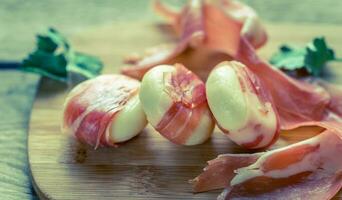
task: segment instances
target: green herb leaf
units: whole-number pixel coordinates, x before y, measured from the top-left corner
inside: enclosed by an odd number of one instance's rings
[[[335,57],[334,52],[332,49],[328,48],[324,39],[325,38],[315,38],[312,43],[308,44],[306,48],[307,53],[305,57],[305,67],[309,73],[313,74],[314,76],[318,76],[320,75],[322,70],[326,63],[326,62],[330,61],[335,60]]]
[[[292,71],[305,69],[308,73],[314,76],[319,76],[324,68],[327,62],[330,61],[337,60],[332,49],[328,47],[323,36],[319,38],[315,38],[311,43],[307,44],[305,48],[293,47],[288,46],[284,45],[280,47],[279,52],[276,53],[271,57],[270,62],[276,67],[288,71]]]
[[[285,68],[287,70],[295,70],[301,68],[305,65],[304,60],[306,52],[305,49],[298,48],[294,47],[289,47],[291,46],[283,45],[285,46],[281,46],[278,53],[274,54],[271,58],[270,62],[274,65],[281,68]]]
[[[36,49],[25,58],[22,63],[21,69],[27,71],[37,73],[49,78],[60,81],[65,82],[71,82],[70,77],[70,73],[76,73],[82,77],[87,78],[85,79],[91,78],[97,75],[102,71],[103,65],[101,61],[97,58],[86,54],[73,51],[68,42],[59,32],[54,29],[50,28],[46,34],[37,36],[37,45]]]

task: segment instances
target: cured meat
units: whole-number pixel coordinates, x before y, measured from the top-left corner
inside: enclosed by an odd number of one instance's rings
[[[236,170],[237,174],[231,182],[233,186],[254,178],[262,176],[265,176],[273,178],[284,178],[307,171],[314,171],[318,169],[333,173],[336,171],[342,170],[342,158],[336,158],[337,153],[342,151],[342,134],[334,131],[335,130],[328,130],[312,138],[294,144],[289,146],[264,153],[256,162],[249,166]]]
[[[226,188],[218,199],[318,199],[330,199],[339,191],[342,186],[342,157],[338,156],[342,151],[342,131],[338,122],[313,122],[301,125],[318,125],[327,129],[320,134],[309,139],[281,148],[258,154],[254,160],[247,155],[238,155],[240,159],[238,162],[230,159],[235,154],[229,154],[219,157],[213,161],[210,161],[204,172],[192,181],[194,185],[194,191],[199,192],[224,186]],[[225,183],[221,180],[213,177],[228,177]],[[216,165],[224,160],[231,161],[227,164]],[[221,166],[229,169],[220,170]],[[244,162],[244,166],[238,164]]]
[[[176,144],[189,145],[193,145],[202,143],[210,137],[214,127],[214,121],[207,105],[204,83],[195,75],[190,71],[180,64],[176,64],[175,66],[165,65],[158,66],[147,72],[142,81],[140,93],[140,99],[148,120],[153,127],[163,136]]]
[[[295,175],[285,178],[281,178],[277,179],[266,177],[259,177],[237,186],[228,188],[226,189],[219,195],[218,200],[235,200],[233,199],[240,200],[240,199],[257,200],[261,199],[268,200],[275,199],[284,200],[293,199],[304,200],[308,199],[313,200],[327,200],[333,198],[336,193],[338,192],[342,185],[341,178],[342,180],[342,173],[327,173],[321,170],[318,170],[314,172],[306,172]]]
[[[211,190],[224,188],[228,186],[230,182],[234,177],[235,175],[234,171],[237,169],[248,166],[254,163],[262,154],[258,153],[254,154],[227,154],[219,155],[216,159],[208,161],[208,167],[204,168],[204,172],[189,182],[193,185],[193,190],[196,192],[203,192]]]
[[[249,7],[237,1],[221,0],[211,1],[191,0],[181,11],[177,13],[165,7],[157,0],[155,6],[159,12],[164,14],[169,19],[180,39],[176,47],[163,47],[158,49],[154,54],[150,54],[144,57],[136,59],[129,59],[131,66],[123,69],[122,73],[140,80],[149,69],[160,64],[170,64],[181,63],[186,66],[192,71],[205,80],[210,70],[218,63],[225,60],[231,60],[236,54],[238,49],[240,37],[245,37],[254,47],[259,48],[266,42],[267,38],[266,33],[255,12]]]
[[[325,117],[329,120],[329,118],[333,118],[334,121],[337,121],[342,122],[341,118],[342,114],[342,86],[326,82],[326,81],[315,79],[317,80],[314,80],[315,83],[323,87],[329,94],[331,98],[331,99],[328,106],[329,111],[325,114],[329,115]]]
[[[117,143],[126,141],[137,135],[145,126],[147,122],[138,97],[138,93],[140,86],[140,82],[123,75],[102,75],[95,78],[81,83],[70,92],[65,101],[64,108],[63,132],[67,132],[73,135],[79,140],[96,148],[99,146],[113,146]],[[134,126],[127,126],[127,124],[134,124]]]
[[[277,140],[279,131],[279,123],[278,116],[273,103],[272,98],[268,91],[255,74],[250,71],[247,67],[240,63],[235,61],[224,62],[215,67],[210,74],[206,83],[207,98],[209,106],[221,130],[233,141],[241,146],[250,149],[264,148],[269,146]]]

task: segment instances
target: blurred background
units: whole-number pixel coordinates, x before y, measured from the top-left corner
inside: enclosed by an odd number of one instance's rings
[[[151,10],[149,0],[43,0],[0,0],[0,61],[19,61],[23,58],[33,49],[35,41],[35,35],[40,32],[44,32],[48,27],[53,26],[68,36],[108,23],[112,23],[116,21],[124,22],[157,20],[158,18]],[[27,199],[36,198],[31,188],[27,159],[27,128],[32,104],[39,80],[39,76],[32,74],[27,74],[14,70],[0,70],[0,195],[0,199]],[[342,1],[335,0],[241,0],[254,8],[264,21],[274,23],[298,23],[321,24],[342,24]],[[183,4],[185,0],[165,0],[171,5],[178,7]]]
[[[53,26],[67,35],[91,27],[117,21],[153,20],[157,17],[151,10],[149,0],[67,0],[46,0],[42,1],[36,0],[0,0],[0,59],[19,59],[25,56],[27,52],[32,49],[34,42],[34,36],[37,32],[41,32],[45,31],[47,26]],[[241,0],[254,8],[264,21],[281,22],[312,23],[338,24],[342,24],[342,1],[334,0],[266,0]],[[170,5],[179,6],[183,4],[186,0],[166,0]]]

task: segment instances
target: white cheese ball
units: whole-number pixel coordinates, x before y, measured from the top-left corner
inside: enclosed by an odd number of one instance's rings
[[[277,115],[272,105],[271,98],[256,75],[251,72],[246,66],[238,62],[233,61],[231,62],[224,62],[218,65],[210,74],[206,83],[206,90],[208,103],[217,123],[223,132],[234,142],[244,147],[253,149],[266,147],[272,144],[278,136],[278,129],[279,125]]]
[[[202,143],[210,137],[214,127],[214,122],[206,101],[204,83],[195,75],[190,71],[181,65],[161,65],[153,68],[146,73],[143,78],[140,90],[140,100],[149,122],[160,134],[174,143],[184,145],[194,145]]]

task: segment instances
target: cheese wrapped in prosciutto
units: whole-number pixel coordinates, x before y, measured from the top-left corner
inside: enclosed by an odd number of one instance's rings
[[[163,136],[174,143],[184,145],[194,145],[203,143],[211,136],[214,126],[214,121],[213,119],[207,103],[204,84],[197,76],[180,64],[176,64],[175,66],[167,65],[161,65],[154,68],[147,72],[143,78],[139,96],[148,120],[151,125]]]
[[[279,131],[279,122],[277,113],[273,103],[272,98],[268,91],[255,74],[251,72],[248,68],[239,62],[232,61],[230,62],[224,62],[215,67],[210,74],[206,83],[206,91],[209,106],[221,130],[233,141],[241,146],[250,149],[264,148],[269,146],[277,140]]]
[[[67,132],[73,135],[80,141],[95,147],[102,146],[115,146],[115,144],[129,140],[141,132],[147,123],[138,95],[140,85],[139,81],[123,75],[101,75],[96,78],[83,82],[76,86],[68,95],[65,101],[64,108],[63,132]]]

